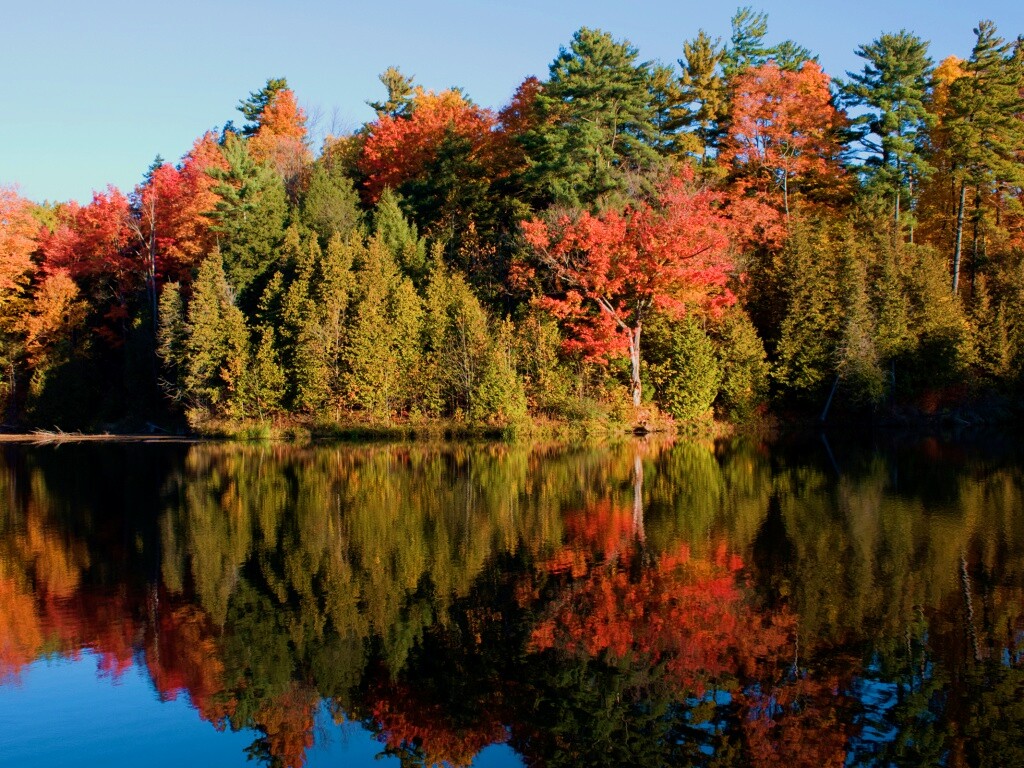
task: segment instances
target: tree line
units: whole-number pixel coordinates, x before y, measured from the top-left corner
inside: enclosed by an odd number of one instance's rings
[[[769,409],[817,412],[826,400],[857,414],[896,407],[931,412],[984,393],[1019,398],[1024,353],[1024,42],[1004,39],[990,21],[979,22],[971,56],[933,62],[927,42],[907,30],[884,34],[857,49],[863,68],[832,80],[809,50],[790,40],[768,46],[766,14],[742,7],[724,41],[703,31],[683,43],[677,64],[644,61],[632,43],[583,27],[555,57],[544,80],[529,76],[500,111],[480,107],[458,88],[431,92],[394,67],[380,75],[386,98],[370,104],[376,117],[351,134],[328,137],[314,154],[305,115],[284,78],[273,78],[238,104],[244,121],[205,133],[177,164],[157,159],[130,194],[110,187],[87,203],[36,204],[0,188],[0,391],[6,424],[70,428],[182,418],[198,429],[220,422],[301,420],[385,424],[441,419],[504,426],[539,417],[573,421],[648,418],[655,408],[685,422],[710,415],[740,420]]]

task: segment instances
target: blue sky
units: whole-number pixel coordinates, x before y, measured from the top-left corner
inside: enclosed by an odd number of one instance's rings
[[[638,46],[642,58],[672,63],[681,55],[682,43],[701,29],[726,38],[736,4],[681,0],[543,0],[492,2],[461,0],[358,2],[299,0],[175,0],[168,2],[52,0],[44,3],[7,3],[0,20],[0,69],[7,77],[0,105],[0,184],[17,184],[24,195],[36,200],[86,200],[109,183],[129,191],[157,155],[176,160],[202,132],[237,116],[236,103],[271,77],[286,76],[306,110],[324,115],[320,125],[351,131],[372,115],[365,102],[383,95],[376,75],[395,64],[427,88],[438,89],[460,84],[478,104],[502,106],[525,75],[545,76],[550,62],[580,26],[599,27]],[[977,2],[866,0],[838,3],[750,2],[769,14],[769,42],[789,37],[818,54],[825,70],[834,76],[861,67],[853,49],[885,32],[906,28],[931,41],[932,58],[969,54],[977,20],[991,18],[1007,39],[1024,33],[1024,4],[1018,0],[981,0]]]

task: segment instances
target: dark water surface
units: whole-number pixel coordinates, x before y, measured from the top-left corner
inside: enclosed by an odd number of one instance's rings
[[[1019,446],[987,440],[968,445],[921,438],[857,444],[812,438],[800,444],[630,442],[603,448],[429,445],[319,447],[157,444],[0,445],[0,764],[34,766],[430,765],[549,766],[1024,766],[1024,461]]]

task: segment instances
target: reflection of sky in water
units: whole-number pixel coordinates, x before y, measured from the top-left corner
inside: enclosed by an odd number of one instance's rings
[[[258,734],[252,730],[218,732],[211,724],[200,719],[183,693],[176,700],[161,702],[143,666],[133,665],[116,677],[100,671],[98,656],[84,651],[78,660],[59,658],[38,661],[23,669],[17,679],[0,683],[0,764],[46,768],[140,766],[151,768],[190,766],[254,766],[244,751]],[[307,753],[306,767],[399,765],[399,758],[377,758],[383,746],[355,722],[336,725],[322,707],[316,729],[317,744]],[[509,768],[523,764],[507,745],[494,745],[483,750],[472,764],[481,768]],[[47,725],[40,728],[40,713],[46,713]]]

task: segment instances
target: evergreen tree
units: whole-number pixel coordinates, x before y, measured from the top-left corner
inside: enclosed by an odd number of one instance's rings
[[[860,143],[869,189],[892,201],[893,224],[899,227],[902,207],[913,210],[916,190],[931,168],[925,157],[925,139],[935,119],[926,107],[932,82],[933,61],[927,56],[928,44],[909,32],[902,30],[895,34],[884,34],[870,44],[858,48],[856,54],[867,61],[861,73],[847,73],[851,81],[839,85],[849,105],[862,112],[854,121],[857,139]]]
[[[721,370],[722,379],[716,402],[724,414],[734,419],[746,419],[752,416],[757,408],[766,402],[770,371],[764,345],[746,311],[738,304],[728,310],[723,317],[712,329],[712,337],[716,344],[716,352]]]
[[[730,45],[724,50],[722,60],[722,70],[727,81],[749,69],[761,66],[773,59],[782,70],[797,71],[805,62],[818,60],[807,49],[790,40],[786,40],[775,46],[767,46],[765,42],[768,26],[767,14],[746,6],[738,9],[731,20],[731,32]]]
[[[287,213],[287,203],[284,185],[280,176],[266,165],[256,163],[248,153],[245,141],[232,134],[227,134],[222,150],[228,165],[227,169],[212,168],[207,172],[219,182],[212,189],[220,197],[210,215],[214,222],[212,229],[216,233],[228,278],[235,291],[244,299],[251,286],[265,274],[276,258],[276,250],[281,240]]]
[[[606,32],[584,28],[575,33],[568,49],[564,48],[550,66],[549,80],[537,97],[540,122],[524,139],[531,161],[530,178],[542,201],[589,206],[608,193],[626,191],[634,177],[658,166],[659,158],[655,146],[657,134],[650,97],[651,65],[637,62],[638,52],[628,41],[617,42]]]
[[[837,356],[837,372],[844,384],[844,390],[855,405],[873,406],[881,402],[885,389],[885,376],[880,365],[873,337],[875,322],[868,294],[866,264],[854,244],[850,243],[843,253],[840,276],[842,280],[841,295],[843,310]]]
[[[765,43],[767,32],[767,14],[754,10],[749,5],[738,9],[731,19],[731,30],[730,45],[725,49],[722,61],[723,73],[728,80],[748,69],[763,65],[769,57],[771,50]]]
[[[715,154],[720,136],[720,125],[728,111],[728,93],[721,69],[724,53],[720,39],[712,39],[701,29],[697,37],[683,44],[683,58],[678,61],[682,71],[680,80],[681,94],[680,102],[682,114],[679,119],[689,139],[684,145],[685,151],[700,158],[705,163]]]
[[[303,223],[316,232],[324,246],[335,233],[343,238],[360,226],[361,214],[358,195],[352,181],[341,172],[340,164],[325,163],[322,158],[314,166],[301,206]]]
[[[785,264],[785,309],[780,329],[773,376],[784,392],[801,398],[818,396],[835,374],[836,354],[840,339],[842,309],[840,259],[846,246],[844,235],[822,221],[796,223],[783,257]]]
[[[391,189],[385,189],[373,211],[373,231],[381,238],[404,273],[418,283],[425,277],[427,266],[427,252],[425,239],[419,237],[416,226],[406,218],[396,194]]]
[[[312,289],[313,300],[319,310],[319,316],[323,337],[323,352],[328,371],[328,378],[332,399],[340,393],[340,363],[348,312],[355,286],[353,267],[356,254],[362,251],[361,237],[354,233],[344,242],[338,234],[331,238],[319,267],[319,277]]]
[[[1019,161],[1019,155],[1024,149],[1024,91],[1024,60],[1013,47],[997,35],[995,24],[983,20],[975,30],[976,42],[970,58],[964,65],[965,75],[952,82],[949,95],[950,113],[948,128],[951,136],[950,149],[958,192],[952,280],[953,294],[958,293],[963,247],[963,236],[968,188],[973,190],[972,235],[972,277],[976,274],[979,264],[986,221],[984,202],[987,195],[997,194],[1005,187],[1018,187],[1024,183],[1024,168]]]
[[[413,77],[404,76],[397,67],[389,67],[378,78],[387,91],[387,99],[383,102],[366,102],[380,117],[385,116],[398,117],[408,115],[414,102],[415,89],[413,83]]]
[[[243,379],[248,363],[248,336],[243,315],[235,304],[233,292],[227,280],[219,251],[215,251],[202,262],[193,287],[193,293],[188,306],[184,345],[186,365],[183,380],[185,394],[194,406],[205,412],[222,412],[237,416],[245,414],[245,390]]]
[[[274,328],[264,325],[259,328],[259,340],[245,375],[245,387],[246,395],[251,401],[253,411],[262,419],[281,411],[285,395],[286,387],[285,373],[278,354]]]
[[[417,390],[422,393],[425,412],[436,415],[452,415],[478,422],[507,423],[520,419],[526,412],[525,394],[516,369],[511,325],[503,323],[493,332],[488,315],[461,274],[449,272],[442,262],[437,262],[432,267],[426,293],[423,322],[423,367]]]
[[[562,360],[561,349],[563,340],[556,321],[545,313],[535,309],[531,309],[515,323],[515,358],[530,409],[552,415],[563,410],[568,404],[573,392],[573,382],[575,378]]]
[[[185,309],[179,283],[167,283],[162,290],[158,310],[159,320],[157,342],[157,354],[163,362],[164,368],[160,383],[165,392],[176,402],[180,401],[184,395],[184,377],[187,364],[187,354],[186,349],[187,337]]]
[[[697,317],[691,312],[675,323],[660,317],[647,325],[648,379],[653,387],[655,402],[676,419],[693,420],[707,414],[718,393],[722,378],[722,370],[715,353],[715,346]]]
[[[420,302],[409,279],[401,276],[390,252],[380,237],[376,236],[369,243],[363,262],[356,274],[356,301],[343,355],[346,372],[343,377],[345,394],[352,404],[377,419],[386,421],[408,405],[409,386],[418,365],[421,312]]]

